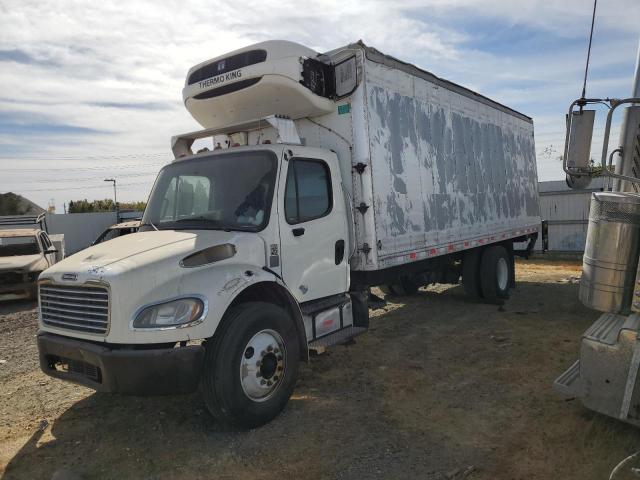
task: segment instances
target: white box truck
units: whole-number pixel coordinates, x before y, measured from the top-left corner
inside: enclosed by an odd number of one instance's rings
[[[365,331],[368,325],[367,291],[373,285],[388,285],[398,293],[408,293],[433,282],[462,282],[471,297],[499,303],[514,284],[514,242],[530,252],[540,227],[532,119],[478,94],[358,43],[322,54],[288,41],[267,41],[209,60],[190,69],[183,92],[185,106],[205,130],[172,137],[175,160],[159,172],[138,232],[93,246],[44,271],[40,280],[40,329],[38,341],[42,369],[48,374],[104,391],[128,394],[156,394],[194,391],[199,385],[210,412],[219,419],[245,428],[263,424],[280,413],[294,389],[299,362],[308,358],[309,349],[341,343]],[[211,137],[211,147],[192,153],[194,141]]]

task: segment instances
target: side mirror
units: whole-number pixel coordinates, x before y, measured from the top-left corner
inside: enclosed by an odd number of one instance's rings
[[[51,246],[43,253],[47,254],[51,254],[59,252],[58,251],[55,247]]]
[[[590,154],[595,115],[595,110],[581,110],[579,111],[572,111],[567,119],[567,132],[565,150],[565,157],[567,177],[567,184],[570,188],[577,189],[584,189],[591,183],[591,176]],[[583,175],[571,175],[571,173],[583,173]]]

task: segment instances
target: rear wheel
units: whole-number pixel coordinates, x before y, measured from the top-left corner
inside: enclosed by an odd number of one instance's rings
[[[207,343],[202,383],[202,389],[205,402],[212,415],[222,422],[243,428],[253,428],[269,422],[283,410],[295,386],[300,356],[299,344],[293,320],[285,310],[273,304],[260,302],[250,302],[235,307],[226,314],[219,332]]]
[[[388,286],[389,291],[395,295],[399,296],[403,296],[414,295],[419,289],[421,285],[417,276],[415,275],[402,275],[398,283],[389,285]]]
[[[509,297],[509,287],[513,284],[511,260],[507,251],[503,246],[497,245],[486,247],[483,252],[480,264],[480,269],[481,289],[485,300],[491,303],[500,303]]]
[[[463,286],[466,294],[469,299],[475,301],[481,300],[483,298],[480,278],[480,265],[482,250],[478,249],[467,251],[463,259],[462,273]]]

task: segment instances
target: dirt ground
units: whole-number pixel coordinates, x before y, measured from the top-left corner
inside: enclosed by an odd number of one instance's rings
[[[21,301],[0,305],[0,474],[5,478],[50,479],[55,472],[75,473],[83,478],[175,478],[258,479],[262,478],[329,479],[407,478],[418,479],[606,479],[617,463],[640,448],[640,430],[584,409],[578,401],[565,401],[550,388],[554,379],[577,358],[581,333],[599,316],[577,301],[579,264],[538,262],[518,264],[518,286],[504,307],[467,303],[460,286],[433,286],[412,297],[390,298],[386,307],[372,312],[372,328],[352,345],[335,347],[303,366],[296,390],[284,413],[266,427],[246,432],[223,429],[212,420],[198,395],[146,398],[100,394],[47,377],[38,370],[36,342],[36,306]]]

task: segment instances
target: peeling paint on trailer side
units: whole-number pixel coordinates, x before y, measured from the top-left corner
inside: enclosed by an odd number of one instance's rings
[[[378,251],[378,269],[402,263],[408,252],[424,252],[439,246],[477,238],[499,235],[540,224],[533,126],[529,120],[506,112],[402,71],[367,60],[365,75],[371,157],[371,176]]]

